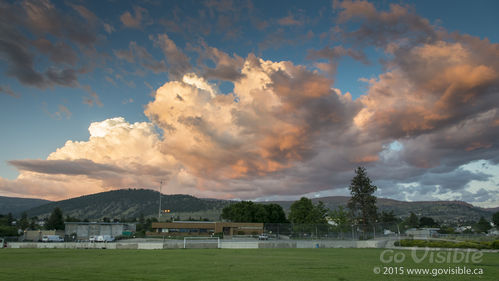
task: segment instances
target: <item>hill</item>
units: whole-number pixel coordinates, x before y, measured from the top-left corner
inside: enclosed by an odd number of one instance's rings
[[[51,201],[40,199],[26,198],[10,197],[6,197],[0,196],[0,214],[6,214],[11,213],[15,216],[20,216],[22,212],[35,207],[46,204],[51,202]]]
[[[150,190],[140,189],[128,189],[126,190],[117,190],[88,195],[70,199],[54,202],[33,208],[27,211],[29,216],[46,216],[50,214],[55,207],[59,207],[63,212],[64,216],[68,216],[84,219],[94,220],[106,217],[112,219],[134,218],[138,217],[142,214],[145,216],[157,216],[158,212],[159,196],[159,192]],[[187,195],[162,195],[162,209],[169,209],[173,211],[170,215],[183,217],[190,213],[194,218],[197,213],[202,212],[218,211],[228,204],[228,201],[213,199],[202,199]]]
[[[440,222],[457,222],[478,221],[481,216],[483,216],[489,220],[496,208],[485,209],[477,207],[462,201],[422,201],[408,202],[382,198],[378,198],[377,201],[378,210],[387,212],[390,211],[394,211],[394,214],[399,217],[407,217],[412,212],[419,216],[426,216],[431,217]],[[339,206],[346,206],[350,197],[342,196],[332,196],[330,197],[315,198],[311,200],[315,203],[321,201],[331,210],[335,209]],[[275,201],[267,203],[279,203],[287,212],[294,201]]]
[[[127,190],[118,190],[94,194],[46,204],[35,207],[27,211],[29,216],[48,216],[56,206],[61,208],[64,214],[81,219],[97,220],[106,217],[111,219],[136,218],[142,214],[146,216],[157,216],[158,212],[159,195],[157,191],[141,189],[129,189]],[[429,216],[440,222],[460,222],[477,221],[482,216],[490,220],[494,209],[483,209],[461,201],[430,201],[408,202],[382,198],[378,198],[377,203],[379,211],[393,211],[397,217],[407,217],[412,212],[419,216]],[[181,220],[207,218],[211,220],[220,220],[221,209],[232,202],[225,200],[197,198],[189,195],[162,195],[162,209],[170,209],[171,213],[162,215],[163,218],[180,217]],[[321,201],[331,210],[335,209],[339,206],[346,206],[350,197],[340,196],[332,196],[312,199],[314,203]],[[293,201],[271,201],[259,203],[276,203],[282,206],[287,213]]]

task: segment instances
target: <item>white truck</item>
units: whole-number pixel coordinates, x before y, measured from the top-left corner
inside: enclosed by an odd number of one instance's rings
[[[98,235],[100,236],[95,236],[95,242],[111,242],[115,241],[115,238],[110,235]]]
[[[42,242],[64,242],[64,238],[58,235],[44,235],[42,238]]]

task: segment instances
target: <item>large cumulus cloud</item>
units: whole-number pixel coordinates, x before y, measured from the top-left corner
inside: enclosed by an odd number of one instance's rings
[[[499,45],[466,35],[451,34],[415,14],[409,7],[392,4],[388,11],[379,11],[370,3],[362,1],[345,1],[335,5],[340,9],[338,20],[341,38],[350,46],[330,46],[308,52],[310,59],[329,59],[328,74],[335,73],[339,56],[351,56],[365,62],[364,47],[376,46],[383,54],[384,73],[366,80],[368,89],[365,94],[356,99],[334,87],[334,81],[327,75],[287,61],[275,62],[258,58],[251,54],[244,59],[235,55],[231,57],[219,50],[205,46],[200,59],[214,62],[215,68],[202,67],[201,74],[189,73],[193,68],[184,54],[167,35],[150,38],[166,53],[168,64],[177,66],[171,80],[156,90],[153,100],[144,109],[149,122],[130,124],[120,117],[91,124],[89,141],[77,142],[69,141],[45,160],[17,160],[10,163],[22,171],[19,178],[13,181],[1,179],[0,186],[11,194],[39,194],[38,188],[50,186],[46,194],[67,194],[76,195],[116,188],[137,186],[155,188],[161,179],[168,179],[167,192],[226,198],[254,198],[275,195],[296,195],[345,188],[356,165],[365,165],[380,187],[380,195],[402,199],[458,199],[495,204],[499,199],[495,196],[485,197],[484,193],[494,194],[494,187],[471,187],[472,182],[491,181],[492,175],[465,168],[476,163],[497,164],[499,125]],[[233,93],[224,94],[205,77],[233,81]],[[357,21],[357,29],[348,31],[347,23]]]

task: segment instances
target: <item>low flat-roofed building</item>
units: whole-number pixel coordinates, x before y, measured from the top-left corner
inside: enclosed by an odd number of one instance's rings
[[[42,241],[42,237],[46,235],[59,235],[64,238],[64,231],[62,230],[25,230],[23,236],[23,241],[31,241],[35,242]]]
[[[114,237],[123,236],[121,235],[127,236],[132,233],[136,231],[136,225],[133,223],[126,223],[86,222],[65,222],[65,229],[64,234],[72,239],[77,240],[88,240],[90,236],[110,235],[110,236]]]
[[[177,221],[175,222],[153,222],[152,224],[153,232],[148,232],[146,236],[210,236],[216,233],[222,233],[226,236],[239,235],[258,235],[263,233],[264,223],[248,223],[226,222],[217,222],[195,221]]]
[[[412,237],[415,239],[427,239],[433,237],[438,237],[440,228],[425,228],[417,229],[414,228],[406,230],[406,235],[414,236]]]

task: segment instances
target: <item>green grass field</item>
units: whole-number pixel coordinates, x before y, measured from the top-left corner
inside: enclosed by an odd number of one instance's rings
[[[432,263],[428,259],[418,264],[413,261],[409,251],[394,251],[407,256],[403,263],[381,263],[380,258],[383,249],[243,249],[239,250],[219,249],[183,249],[161,250],[100,250],[38,249],[1,249],[0,254],[0,280],[190,280],[306,280],[492,280],[499,280],[499,253],[485,253],[479,263],[442,263],[438,264]],[[483,269],[484,275],[442,275],[437,277],[417,275],[383,275],[384,267],[424,268],[453,268],[457,266]],[[380,267],[381,273],[377,274],[372,270],[376,267]]]

